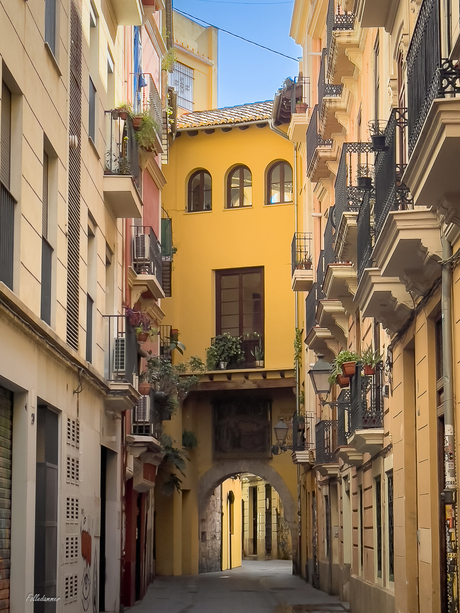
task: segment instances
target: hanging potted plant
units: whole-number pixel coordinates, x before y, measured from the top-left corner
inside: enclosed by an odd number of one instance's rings
[[[151,384],[148,380],[147,371],[146,371],[140,375],[138,386],[138,390],[140,394],[145,396],[150,394],[151,389]]]
[[[377,364],[381,362],[384,356],[377,351],[373,352],[370,346],[362,353],[361,360],[363,367],[364,375],[371,376],[375,374]]]
[[[340,388],[345,388],[349,386],[350,381],[349,377],[342,375],[338,375],[337,378],[337,382]]]
[[[353,351],[347,350],[343,350],[339,352],[334,361],[338,371],[340,371],[346,377],[354,376],[356,367],[356,364],[360,359],[359,355]]]
[[[133,117],[133,125],[135,129],[135,137],[139,146],[146,151],[151,152],[157,151],[159,142],[158,135],[159,127],[149,112],[145,112],[140,115]],[[136,121],[138,125],[134,123]]]
[[[147,322],[142,322],[134,328],[136,335],[138,343],[143,343],[148,340],[153,341],[158,334],[158,329],[152,326],[150,321]]]
[[[371,169],[370,169],[369,165],[366,164],[362,165],[357,165],[357,185],[359,189],[366,191],[371,189],[372,187]]]
[[[374,120],[368,123],[372,144],[372,150],[375,152],[382,152],[387,150],[385,132],[385,122]]]
[[[298,99],[296,102],[295,110],[296,108],[296,113],[304,113],[306,112],[308,107],[307,103],[303,102],[302,99]]]
[[[112,119],[116,119],[120,118],[121,120],[126,121],[128,117],[129,116],[130,116],[132,112],[132,108],[130,103],[128,102],[124,102],[114,109],[112,111]]]

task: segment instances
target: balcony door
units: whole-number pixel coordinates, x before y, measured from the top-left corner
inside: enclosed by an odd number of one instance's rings
[[[216,276],[216,310],[216,334],[228,333],[234,336],[244,336],[257,333],[262,337],[264,328],[264,279],[263,268],[257,268],[237,269],[217,271]]]

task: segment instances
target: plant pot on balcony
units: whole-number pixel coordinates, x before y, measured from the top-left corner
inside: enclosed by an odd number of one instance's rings
[[[219,368],[222,370],[225,370],[227,367],[227,362],[223,361],[222,360],[219,364]]]
[[[137,340],[139,343],[143,343],[147,341],[149,336],[148,332],[139,332],[137,335]]]
[[[133,116],[132,121],[134,130],[138,130],[141,126],[142,122],[142,116]]]
[[[375,152],[379,152],[386,151],[388,148],[385,143],[385,135],[383,134],[376,134],[371,136],[372,144],[371,148]]]
[[[370,190],[372,187],[372,181],[371,177],[361,176],[360,175],[357,179],[358,189],[365,190]]]
[[[296,107],[296,113],[304,113],[307,111],[308,105],[305,103],[297,103],[295,109]]]
[[[371,376],[375,374],[375,367],[374,367],[370,365],[364,365],[364,375],[369,376]]]
[[[138,385],[138,390],[140,394],[145,396],[150,394],[151,386],[152,385],[148,382],[140,382]]]
[[[355,375],[356,369],[356,362],[352,361],[348,361],[350,362],[344,362],[342,365],[342,372],[344,377],[350,377]]]
[[[342,375],[338,375],[336,381],[340,388],[344,388],[348,387],[350,382],[348,377]]]
[[[262,360],[256,360],[255,363],[255,367],[258,368],[263,368],[264,364],[264,361]]]

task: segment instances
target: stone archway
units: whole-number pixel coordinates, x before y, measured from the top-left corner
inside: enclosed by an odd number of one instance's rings
[[[207,506],[210,498],[215,489],[226,479],[236,474],[245,473],[251,473],[262,478],[273,486],[278,493],[283,503],[285,518],[290,528],[292,544],[292,558],[294,565],[297,558],[298,540],[297,509],[297,504],[280,474],[271,465],[259,460],[249,460],[229,460],[217,462],[214,466],[201,476],[198,483],[198,499],[199,521],[206,513]]]

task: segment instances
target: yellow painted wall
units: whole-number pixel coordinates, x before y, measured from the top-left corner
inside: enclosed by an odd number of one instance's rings
[[[263,266],[265,275],[265,368],[293,367],[292,344],[294,336],[294,296],[290,287],[290,247],[294,226],[294,204],[266,205],[265,176],[267,167],[276,160],[283,159],[292,164],[292,149],[290,143],[272,132],[268,126],[261,129],[251,125],[245,132],[233,127],[231,132],[224,133],[219,129],[208,135],[201,132],[192,138],[185,133],[173,143],[170,153],[170,163],[165,170],[167,181],[163,194],[163,205],[172,219],[173,243],[178,250],[174,257],[172,280],[172,299],[163,301],[162,306],[166,313],[165,322],[180,330],[180,338],[187,348],[185,356],[198,355],[205,360],[205,351],[215,333],[215,299],[214,270],[221,269],[256,266]],[[225,209],[226,180],[228,171],[236,164],[245,164],[251,169],[253,180],[253,206],[242,209]],[[212,211],[187,213],[187,182],[193,171],[200,168],[208,170],[212,178]]]
[[[232,478],[225,480],[222,485],[222,570],[230,569],[241,566],[242,560],[242,486],[240,478]],[[233,492],[234,500],[230,506],[228,498],[230,492]],[[232,505],[233,509],[231,513],[231,507]]]
[[[217,30],[212,27],[205,27],[174,11],[174,34],[176,61],[181,63],[193,69],[193,111],[217,108]],[[191,111],[178,106],[178,115]]]

